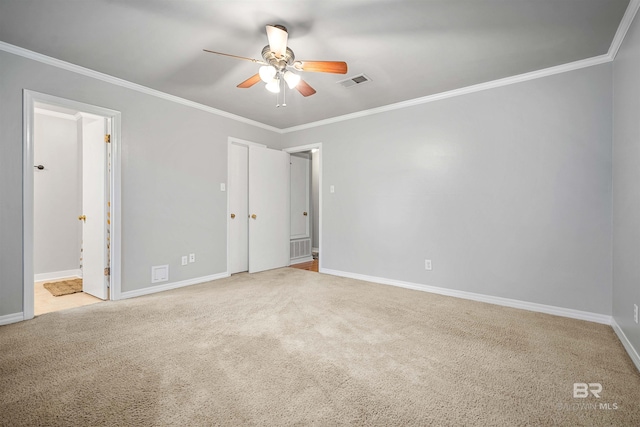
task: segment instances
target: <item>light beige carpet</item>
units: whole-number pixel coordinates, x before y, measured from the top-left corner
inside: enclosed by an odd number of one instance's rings
[[[43,283],[43,287],[46,289],[54,296],[61,296],[76,293],[82,292],[82,285],[83,283],[81,278],[73,279],[54,282]]]
[[[242,274],[222,280],[128,300],[105,303],[44,315],[26,322],[0,327],[0,425],[166,425],[187,426],[210,425],[452,425],[505,426],[528,425],[640,425],[640,376],[610,327],[602,325],[341,278],[295,269],[282,269],[252,275]],[[601,398],[573,398],[573,383],[601,383]]]

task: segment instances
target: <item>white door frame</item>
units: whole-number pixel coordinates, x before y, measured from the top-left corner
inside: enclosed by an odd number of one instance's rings
[[[290,233],[290,241],[301,239],[310,238],[311,236],[313,225],[311,220],[313,216],[308,214],[311,206],[310,199],[312,198],[311,179],[310,173],[312,172],[312,158],[310,155],[308,158],[298,157],[299,160],[306,162],[305,186],[306,196],[306,207],[299,209],[307,212],[306,221],[306,229],[304,233],[296,234]],[[294,190],[293,187],[293,179],[291,179],[290,189],[291,187],[291,199],[293,199]],[[294,156],[291,156],[291,173],[293,173],[294,163]],[[293,213],[293,202],[291,205],[292,212],[291,213],[291,225],[293,228]],[[300,211],[296,213],[300,216]]]
[[[250,141],[237,138],[229,136],[228,138],[227,151],[227,187],[229,182],[231,161],[231,150],[230,148],[232,144],[240,145],[248,147],[252,146],[257,147],[267,148],[266,144],[261,144]],[[227,238],[227,243],[226,247],[227,259],[226,266],[227,264],[226,273],[228,275],[230,275],[230,244],[229,246],[230,238],[230,213],[231,215],[230,206],[230,194],[231,188],[227,188],[227,212],[226,216]]]
[[[316,143],[284,149],[283,151],[290,153],[304,152],[313,150],[317,148],[319,157],[318,161],[319,165],[318,178],[318,188],[319,198],[318,202],[319,224],[318,249],[320,254],[319,265],[319,272],[323,272],[323,264],[322,260],[324,259],[322,245],[322,216],[323,218],[322,209],[322,191],[323,181],[322,177],[323,169],[322,142]],[[309,227],[313,227],[311,223]]]
[[[111,153],[111,171],[110,182],[111,190],[110,201],[111,213],[110,252],[111,266],[110,299],[115,300],[120,299],[121,291],[121,197],[121,113],[117,111],[54,96],[25,89],[23,93],[23,320],[33,319],[34,315],[34,266],[33,262],[34,242],[34,172],[33,168],[34,156],[34,109],[37,102],[58,106],[109,118],[111,119],[110,147]]]

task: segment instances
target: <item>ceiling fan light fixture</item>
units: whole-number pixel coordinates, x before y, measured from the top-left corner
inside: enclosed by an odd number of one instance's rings
[[[261,67],[260,66],[259,73],[261,80],[268,84],[273,80],[276,75],[277,71],[274,67],[270,65],[266,65]]]
[[[286,71],[284,74],[284,79],[290,89],[294,89],[297,85],[299,82],[301,78],[300,76],[290,71]]]
[[[346,74],[348,68],[346,62],[342,61],[296,61],[294,52],[287,46],[288,34],[286,27],[279,25],[266,25],[268,44],[262,48],[261,60],[204,49],[208,53],[249,61],[262,65],[256,74],[237,85],[238,88],[249,88],[261,81],[265,83],[266,90],[278,94],[283,91],[283,101],[282,106],[286,106],[286,83],[289,89],[296,89],[302,96],[307,97],[315,94],[316,90],[298,76],[298,72],[312,72]],[[280,106],[278,97],[277,106]]]
[[[280,80],[276,78],[275,78],[265,85],[265,86],[267,90],[273,93],[279,93],[280,91]]]

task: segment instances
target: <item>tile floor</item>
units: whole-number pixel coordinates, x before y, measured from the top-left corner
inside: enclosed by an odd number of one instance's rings
[[[54,280],[35,282],[34,303],[34,312],[35,316],[47,313],[77,307],[88,305],[100,302],[102,302],[102,300],[82,292],[73,294],[55,297],[47,290],[43,287],[44,283],[62,280],[68,280],[66,279],[59,279]]]

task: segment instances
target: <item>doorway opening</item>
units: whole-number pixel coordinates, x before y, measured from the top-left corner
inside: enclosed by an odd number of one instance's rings
[[[120,112],[25,90],[24,95],[24,206],[24,280],[23,315],[25,320],[40,314],[118,298],[120,290],[119,224],[120,166],[119,150]]]
[[[321,271],[321,207],[322,143],[301,146],[283,150],[291,154],[291,226],[290,247],[291,267],[317,272]]]

